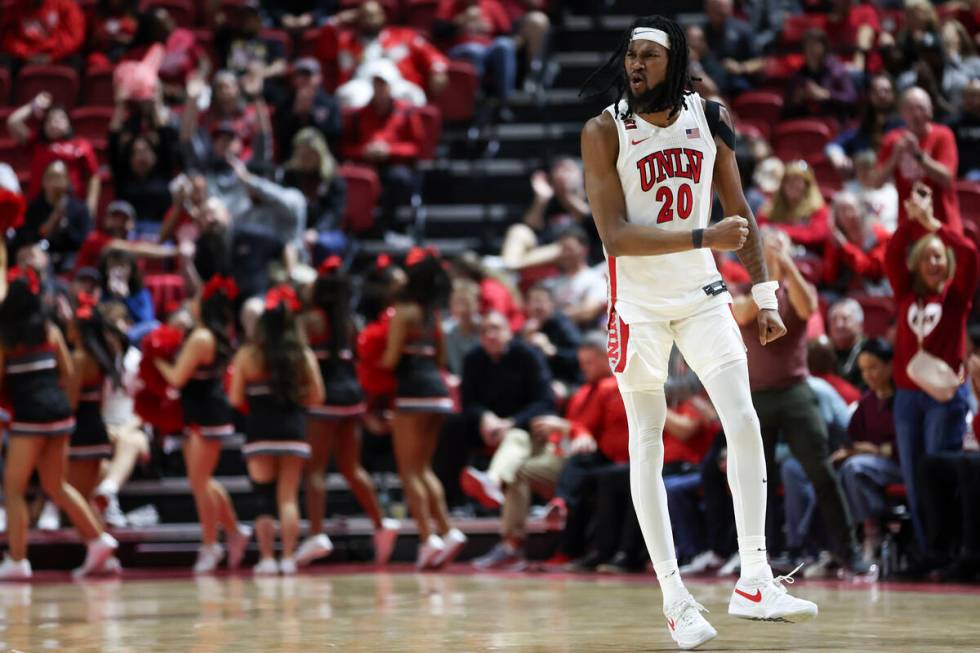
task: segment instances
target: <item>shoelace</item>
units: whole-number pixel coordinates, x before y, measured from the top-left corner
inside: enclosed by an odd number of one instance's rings
[[[793,575],[799,571],[804,565],[804,563],[800,563],[796,568],[787,574],[773,578],[772,582],[781,593],[786,593],[787,589],[782,586],[782,582],[790,585],[795,582]]]
[[[700,612],[710,613],[710,611],[689,595],[689,596],[677,604],[670,612],[675,615],[674,621],[680,624],[689,625],[695,616]],[[695,612],[691,613],[686,610],[690,607],[695,608]]]

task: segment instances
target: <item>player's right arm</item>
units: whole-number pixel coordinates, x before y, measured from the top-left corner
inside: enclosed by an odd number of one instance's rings
[[[586,122],[582,133],[581,145],[585,174],[586,190],[599,235],[609,256],[643,256],[669,254],[694,249],[691,231],[669,231],[650,226],[628,222],[625,198],[616,165],[618,146],[617,128],[612,117],[606,112]],[[744,218],[733,216],[705,229],[702,243],[704,247],[724,251],[741,249],[748,234],[747,222]]]

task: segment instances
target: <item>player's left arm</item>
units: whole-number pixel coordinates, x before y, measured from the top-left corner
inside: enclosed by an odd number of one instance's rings
[[[769,280],[763,249],[763,239],[754,215],[744,195],[734,151],[734,126],[730,113],[723,105],[720,114],[719,133],[726,129],[731,134],[714,133],[714,139],[717,149],[713,178],[713,185],[722,205],[725,216],[739,215],[747,220],[749,233],[744,245],[737,252],[739,259],[749,272],[753,285],[765,283]],[[786,330],[777,310],[764,309],[759,311],[757,318],[760,342],[764,345],[784,335]]]

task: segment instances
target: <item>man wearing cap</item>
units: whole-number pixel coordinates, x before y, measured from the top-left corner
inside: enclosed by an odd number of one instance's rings
[[[103,254],[109,249],[125,251],[138,257],[162,259],[176,256],[178,250],[168,245],[161,245],[147,241],[139,241],[129,240],[129,236],[135,226],[136,212],[131,204],[123,200],[115,200],[108,205],[100,226],[89,233],[82,244],[74,263],[74,268],[76,277],[85,268],[96,268]]]
[[[321,132],[328,142],[332,150],[337,151],[342,129],[340,106],[335,97],[326,92],[322,86],[322,77],[320,63],[310,56],[296,60],[292,67],[291,84],[292,88],[284,100],[277,108],[274,119],[275,139],[279,161],[287,161],[292,153],[292,139],[303,128],[312,127]]]
[[[448,59],[413,28],[385,26],[386,18],[381,2],[369,0],[350,13],[343,12],[330,21],[322,30],[317,46],[317,58],[323,62],[329,79],[337,79],[337,97],[344,107],[361,108],[370,102],[373,94],[371,78],[365,66],[372,62],[384,59],[395,64],[396,76],[391,80],[393,96],[418,107],[426,104],[426,95],[437,95],[448,83]],[[353,28],[347,28],[344,23],[353,18]]]

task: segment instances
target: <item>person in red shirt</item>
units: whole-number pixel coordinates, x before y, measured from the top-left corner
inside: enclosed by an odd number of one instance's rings
[[[906,127],[888,132],[883,140],[879,155],[875,181],[878,186],[893,175],[900,200],[909,198],[914,183],[921,181],[928,187],[934,200],[934,216],[958,233],[962,233],[960,210],[954,183],[956,179],[959,156],[954,133],[946,126],[932,122],[933,110],[929,95],[922,88],[914,87],[906,90],[901,103],[900,111]],[[899,204],[899,224],[908,219],[906,205]]]
[[[829,225],[829,235],[825,246],[822,267],[824,287],[845,294],[850,291],[868,291],[880,286],[884,278],[884,254],[890,234],[884,226],[861,213],[861,204],[856,196],[849,192],[841,192],[834,196]]]
[[[828,236],[828,222],[829,214],[812,169],[805,161],[798,160],[786,164],[778,190],[760,210],[757,220],[761,227],[768,223],[788,235],[793,242],[817,250],[823,247]]]
[[[480,78],[485,77],[493,86],[496,96],[501,101],[500,118],[508,118],[506,104],[515,88],[517,75],[517,42],[510,36],[511,24],[506,12],[497,0],[441,0],[437,13],[437,19],[452,24],[455,29],[455,38],[448,52],[449,58],[465,60],[473,64]]]
[[[76,0],[16,0],[12,6],[7,5],[0,20],[0,51],[22,62],[33,64],[49,64],[63,61],[79,52],[84,42],[86,29],[85,18]]]
[[[86,50],[89,54],[87,60],[89,66],[110,66],[122,57],[132,42],[137,29],[138,0],[101,0],[86,14],[87,34]]]
[[[399,76],[394,64],[384,59],[371,63],[368,70],[373,87],[372,101],[354,114],[350,129],[345,130],[342,151],[344,158],[374,166],[379,174],[384,191],[381,198],[383,219],[376,230],[383,230],[393,223],[397,208],[409,203],[418,186],[419,180],[414,164],[419,157],[424,136],[424,128],[418,113],[406,103],[393,97],[392,89]]]
[[[448,59],[413,28],[386,26],[386,14],[380,2],[369,0],[350,12],[343,12],[322,28],[316,47],[316,57],[321,61],[329,90],[334,91],[344,107],[361,108],[371,101],[373,90],[367,64],[383,58],[395,64],[398,75],[391,82],[394,97],[418,106],[426,104],[427,96],[438,95],[448,82]],[[353,23],[352,29],[347,27],[348,21]]]
[[[42,91],[31,102],[20,107],[8,117],[7,128],[17,143],[25,144],[33,150],[30,171],[30,179],[26,195],[32,198],[40,191],[44,172],[53,161],[60,160],[65,162],[76,197],[84,198],[91,214],[96,215],[101,184],[98,174],[98,162],[91,142],[87,139],[74,136],[67,109],[59,105],[53,105],[51,95]],[[39,124],[38,130],[32,132],[27,123],[32,118]]]
[[[905,203],[904,210],[908,218],[900,223],[886,251],[886,271],[895,295],[898,319],[893,367],[896,387],[894,414],[898,449],[915,533],[921,548],[925,551],[926,539],[917,493],[918,466],[924,456],[961,449],[966,426],[965,419],[969,409],[969,386],[961,382],[951,397],[936,391],[929,392],[907,371],[910,362],[921,350],[941,360],[962,380],[966,346],[966,325],[977,286],[978,258],[976,247],[949,223],[943,223],[935,213],[930,186],[920,180],[913,186],[912,195]]]

